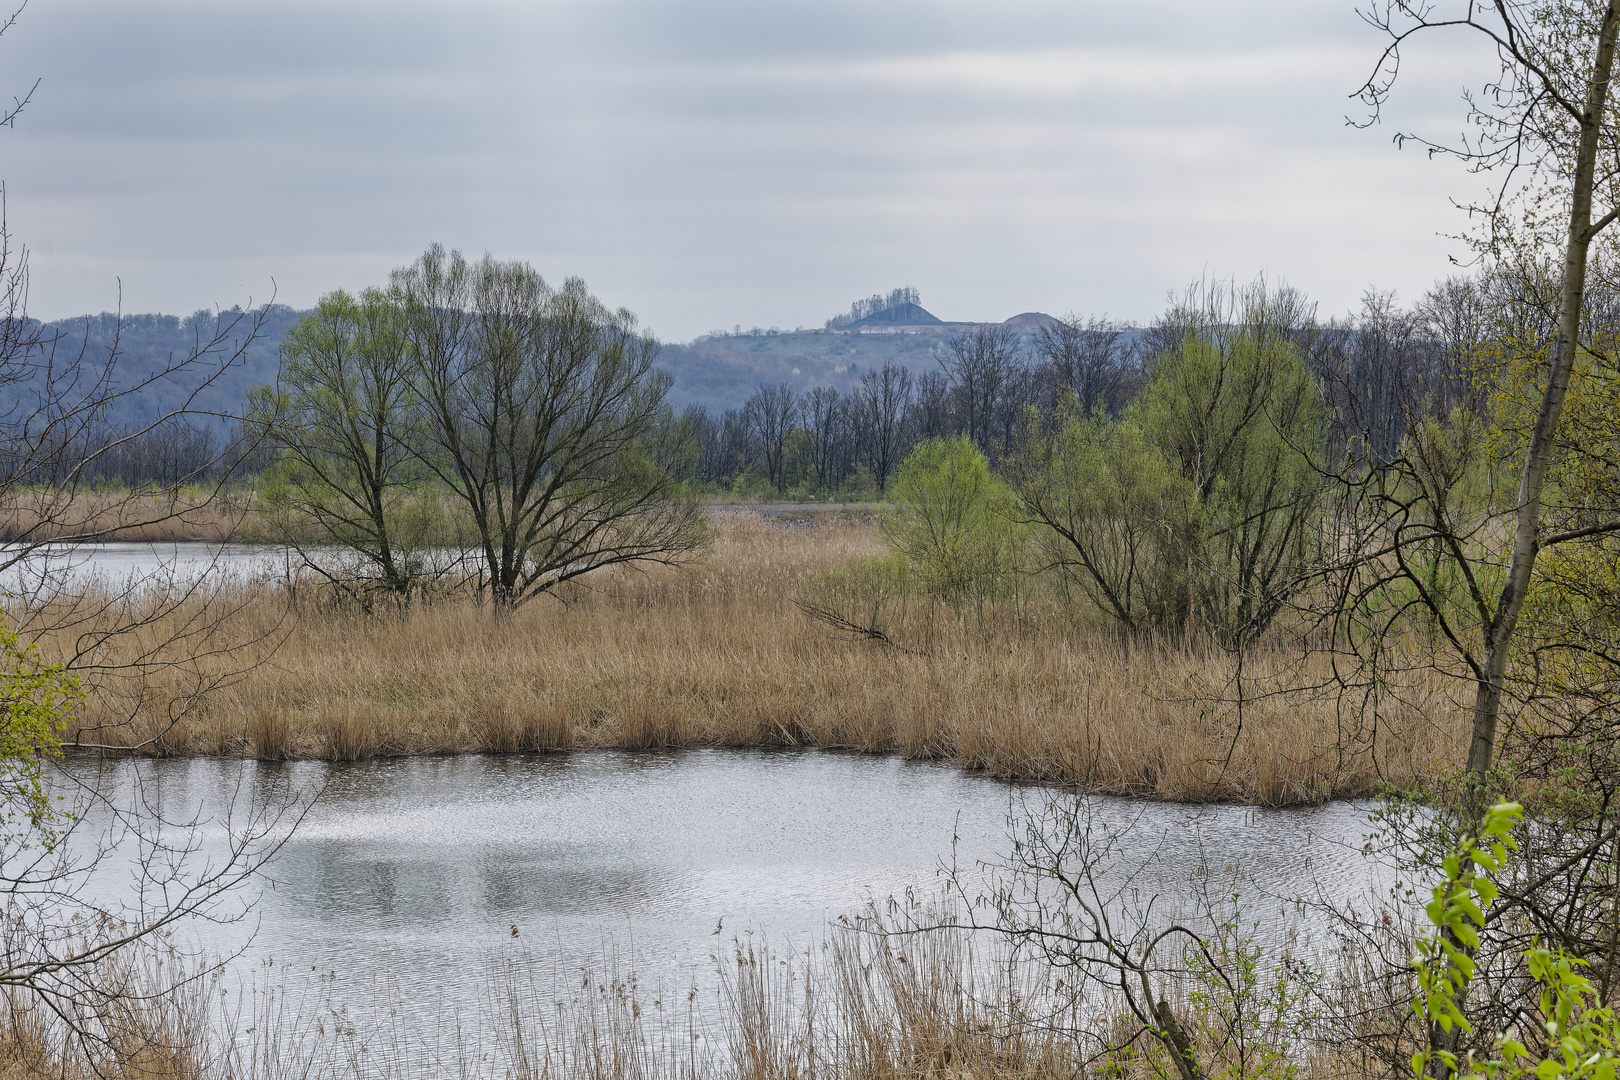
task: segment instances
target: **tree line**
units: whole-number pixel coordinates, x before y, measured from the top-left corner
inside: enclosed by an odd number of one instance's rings
[[[865,373],[850,392],[820,386],[800,395],[786,385],[761,385],[743,406],[718,413],[696,404],[683,413],[696,449],[695,478],[710,488],[752,483],[779,492],[836,493],[853,484],[880,493],[888,487],[898,465],[920,441],[967,432],[992,458],[1004,453],[1027,405],[1050,410],[1066,395],[1111,413],[1121,408],[1141,381],[1142,349],[1125,327],[1104,320],[1075,317],[1041,328],[1032,358],[1011,328],[995,325],[976,327],[952,338],[938,370],[918,372],[891,362]]]
[[[1048,418],[1061,408],[1117,419],[1150,381],[1157,363],[1191,333],[1238,325],[1236,309],[1212,313],[1200,298],[1211,286],[1192,287],[1147,328],[1132,328],[1104,318],[1070,314],[1025,337],[1002,325],[977,326],[952,337],[934,369],[918,371],[892,362],[866,372],[848,392],[823,386],[799,394],[786,384],[760,385],[742,407],[722,411],[692,404],[683,413],[695,447],[694,479],[707,488],[812,495],[886,491],[906,455],[923,440],[964,435],[994,464],[1014,452],[1019,427],[1032,414]],[[1389,456],[1405,433],[1409,401],[1426,397],[1440,412],[1463,400],[1483,401],[1471,362],[1489,336],[1489,316],[1510,286],[1501,275],[1446,279],[1404,309],[1392,294],[1368,291],[1358,313],[1323,322],[1299,293],[1279,289],[1278,331],[1302,352],[1332,416],[1346,418],[1331,435],[1340,446],[1353,437],[1373,456]]]
[[[870,297],[853,302],[849,312],[828,319],[824,325],[829,329],[842,329],[871,316],[896,307],[920,304],[920,292],[913,287],[906,286],[892,290],[887,294],[874,294]]]

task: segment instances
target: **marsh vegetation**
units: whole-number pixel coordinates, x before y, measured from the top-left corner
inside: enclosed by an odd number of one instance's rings
[[[1000,777],[1063,782],[1105,792],[1194,801],[1238,801],[1271,805],[1373,794],[1381,783],[1411,784],[1459,752],[1466,723],[1438,682],[1412,687],[1412,707],[1376,731],[1348,727],[1318,668],[1315,689],[1301,689],[1299,654],[1283,642],[1251,662],[1245,678],[1277,692],[1248,703],[1239,728],[1227,654],[1184,636],[1137,642],[1074,620],[1062,597],[1026,594],[967,608],[905,596],[891,598],[884,625],[899,647],[809,620],[800,604],[832,602],[849,589],[850,566],[882,557],[887,547],[875,519],[837,516],[800,525],[732,512],[719,521],[707,551],[688,567],[604,574],[563,593],[558,604],[534,605],[497,621],[471,597],[454,596],[383,612],[332,602],[313,584],[290,610],[283,586],[235,586],[206,600],[231,613],[213,628],[221,640],[260,644],[221,652],[211,663],[232,675],[176,722],[161,681],[143,689],[153,708],[110,694],[81,708],[67,736],[71,741],[149,753],[350,760],[388,754],[501,753],[595,747],[814,746],[950,761]]]
[[[1612,809],[1620,787],[1620,493],[1615,412],[1620,334],[1620,130],[1610,90],[1620,33],[1620,1],[1443,6],[1388,2],[1363,14],[1391,40],[1359,96],[1377,118],[1412,36],[1470,28],[1488,36],[1501,70],[1468,105],[1474,135],[1434,149],[1511,178],[1478,213],[1480,272],[1441,283],[1409,312],[1372,293],[1354,320],[1326,322],[1292,289],[1201,281],[1142,333],[1076,316],[1041,327],[1034,363],[1010,327],[965,327],[922,376],[885,366],[842,390],[761,385],[740,410],[674,414],[652,336],[571,278],[554,288],[528,265],[431,249],[377,290],[332,294],[284,337],[281,381],[253,393],[224,446],[190,428],[226,333],[157,374],[55,361],[59,343],[25,318],[26,270],[7,269],[0,377],[19,403],[0,416],[0,570],[24,572],[54,543],[220,527],[248,514],[300,564],[275,581],[196,575],[81,589],[49,577],[7,606],[0,840],[8,906],[0,923],[0,1037],[20,1075],[346,1075],[402,1069],[337,1009],[290,1010],[273,986],[229,1016],[222,987],[166,952],[171,925],[209,910],[275,852],[286,801],[230,826],[224,863],[187,867],[209,825],[167,820],[139,796],[114,816],[139,853],[71,844],[86,816],[54,802],[63,755],[369,759],[382,755],[699,747],[824,747],[903,755],[1052,787],[1024,807],[983,884],[952,866],[941,905],[871,911],[804,963],[741,942],[721,957],[717,1011],[702,1019],[597,966],[564,995],[497,961],[483,1024],[445,1029],[434,1070],[543,1077],[1245,1077],[1367,1076],[1612,1077],[1620,1060],[1620,836]],[[1131,844],[1090,812],[1091,793],[1281,805],[1378,794],[1367,851],[1384,850],[1401,879],[1377,898],[1319,897],[1332,936],[1306,952],[1199,869],[1190,907],[1155,911],[1161,883],[1106,884]],[[874,516],[791,528],[743,514],[708,523],[702,494],[881,494]],[[108,427],[118,404],[200,371],[178,403],[142,427]],[[129,864],[139,900],[120,914],[91,895],[96,873]],[[223,497],[252,473],[253,506]]]

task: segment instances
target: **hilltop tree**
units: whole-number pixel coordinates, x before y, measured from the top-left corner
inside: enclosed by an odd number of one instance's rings
[[[868,298],[853,302],[848,313],[831,318],[825,323],[827,329],[840,329],[882,312],[905,305],[920,305],[920,294],[916,288],[907,286],[894,289],[887,294],[875,294]]]

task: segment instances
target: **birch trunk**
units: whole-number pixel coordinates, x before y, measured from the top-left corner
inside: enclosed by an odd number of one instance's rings
[[[1493,764],[1505,669],[1518,616],[1523,606],[1537,556],[1543,490],[1556,430],[1565,401],[1576,355],[1589,251],[1593,237],[1592,206],[1599,133],[1607,103],[1620,23],[1620,0],[1611,0],[1604,13],[1583,109],[1572,188],[1556,336],[1547,383],[1526,454],[1515,516],[1515,533],[1509,572],[1486,637],[1481,677],[1477,681],[1467,765],[1466,818],[1470,828],[1484,820],[1486,775]]]

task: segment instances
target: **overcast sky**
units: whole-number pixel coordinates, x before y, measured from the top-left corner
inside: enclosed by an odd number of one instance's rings
[[[307,308],[323,291],[379,284],[431,242],[530,261],[551,280],[579,274],[609,304],[628,306],[666,340],[683,341],[714,328],[817,325],[863,295],[914,284],[926,307],[945,319],[1000,319],[1028,309],[1150,319],[1169,292],[1204,274],[1284,278],[1316,299],[1325,315],[1349,310],[1370,285],[1412,298],[1450,268],[1465,221],[1449,202],[1478,192],[1480,180],[1389,140],[1397,125],[1445,136],[1461,128],[1460,89],[1488,70],[1464,50],[1414,54],[1392,124],[1357,131],[1344,120],[1382,42],[1345,0],[1098,2],[1094,0],[813,0],[534,0],[484,3],[33,0],[0,43],[0,90],[10,97],[42,82],[14,131],[0,131],[0,165],[12,233],[33,250],[32,313],[48,319],[115,308],[138,313],[276,301]]]

